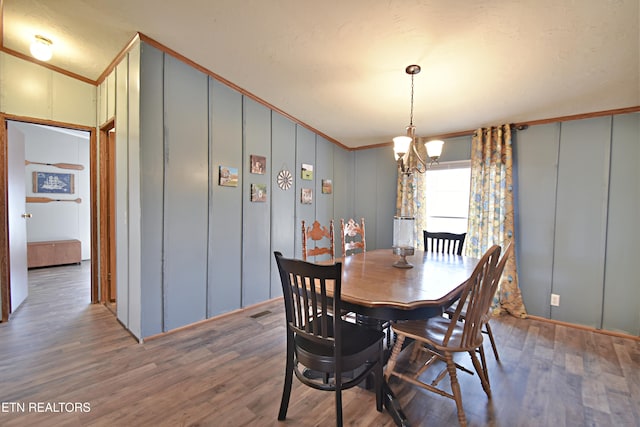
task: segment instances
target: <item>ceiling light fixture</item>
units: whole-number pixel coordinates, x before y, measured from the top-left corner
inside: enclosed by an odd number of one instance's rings
[[[437,163],[441,155],[444,142],[440,140],[434,140],[424,143],[427,151],[428,160],[423,159],[418,150],[413,121],[414,95],[414,76],[421,71],[420,65],[408,65],[405,70],[411,77],[411,99],[410,122],[406,129],[406,135],[404,135],[393,138],[395,159],[397,160],[399,170],[404,174],[409,175],[415,172],[423,173],[435,162]]]
[[[45,37],[40,35],[36,35],[35,38],[30,47],[30,51],[33,56],[37,59],[41,61],[47,61],[51,59],[52,55],[52,41]]]

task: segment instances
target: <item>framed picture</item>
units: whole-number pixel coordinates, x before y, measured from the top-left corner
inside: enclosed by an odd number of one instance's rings
[[[266,169],[266,157],[262,156],[254,155],[250,155],[250,172],[253,174],[264,174]]]
[[[301,178],[304,180],[313,180],[313,165],[309,164],[304,164],[303,162],[301,172]]]
[[[301,203],[304,204],[312,204],[313,196],[312,189],[305,188],[301,188]]]
[[[219,180],[218,184],[221,186],[237,187],[238,183],[238,169],[236,168],[219,165]]]
[[[328,179],[323,179],[322,182],[322,193],[325,194],[331,194],[332,192],[332,180]]]
[[[253,202],[266,202],[267,191],[267,187],[266,184],[251,184],[251,199],[249,199]]]
[[[75,190],[74,187],[74,175],[70,173],[62,173],[42,172],[34,171],[32,177],[33,193],[50,193],[73,194]]]

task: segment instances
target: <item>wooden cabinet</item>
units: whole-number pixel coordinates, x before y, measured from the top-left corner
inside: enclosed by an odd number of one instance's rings
[[[78,240],[59,240],[56,241],[29,242],[27,245],[27,256],[28,268],[69,264],[81,262],[81,242]]]

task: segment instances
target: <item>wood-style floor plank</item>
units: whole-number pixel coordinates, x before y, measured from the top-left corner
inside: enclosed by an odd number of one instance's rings
[[[89,285],[90,269],[87,264],[29,270],[30,296],[6,324],[0,324],[0,426],[322,426],[335,425],[334,394],[311,389],[294,380],[287,421],[277,422],[284,366],[285,336],[282,302],[275,301],[139,343],[117,321],[112,311],[104,306],[90,304]],[[539,321],[502,316],[491,321],[503,363],[497,363],[488,347],[487,356],[493,398],[488,400],[476,376],[458,373],[469,426],[640,426],[640,342]],[[413,426],[457,426],[455,402],[393,378],[391,385]],[[389,414],[376,412],[374,395],[360,387],[343,392],[344,424],[354,426],[394,426]],[[85,404],[87,411],[61,412],[64,404]],[[29,405],[53,405],[48,412],[29,410]],[[408,367],[408,354],[402,354],[398,362]],[[458,361],[470,367],[468,357],[460,357]],[[25,404],[25,412],[15,407]]]

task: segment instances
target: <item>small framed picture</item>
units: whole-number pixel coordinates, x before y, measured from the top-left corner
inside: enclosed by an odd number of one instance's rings
[[[323,179],[322,182],[322,193],[325,194],[332,194],[332,180],[328,179]]]
[[[301,203],[304,204],[312,204],[313,198],[313,194],[312,189],[306,188],[302,188],[301,191]]]
[[[250,172],[253,174],[264,174],[266,169],[266,157],[262,156],[254,155],[250,155]]]
[[[266,202],[267,192],[267,188],[266,184],[251,184],[251,202]]]
[[[304,180],[313,180],[313,165],[309,164],[304,164],[303,162],[301,172],[301,178]]]
[[[238,169],[236,168],[225,166],[219,165],[219,186],[237,187],[238,183]]]
[[[32,174],[32,184],[34,193],[51,193],[74,194],[75,190],[74,185],[74,175],[70,173],[60,173],[42,172],[34,171]]]

